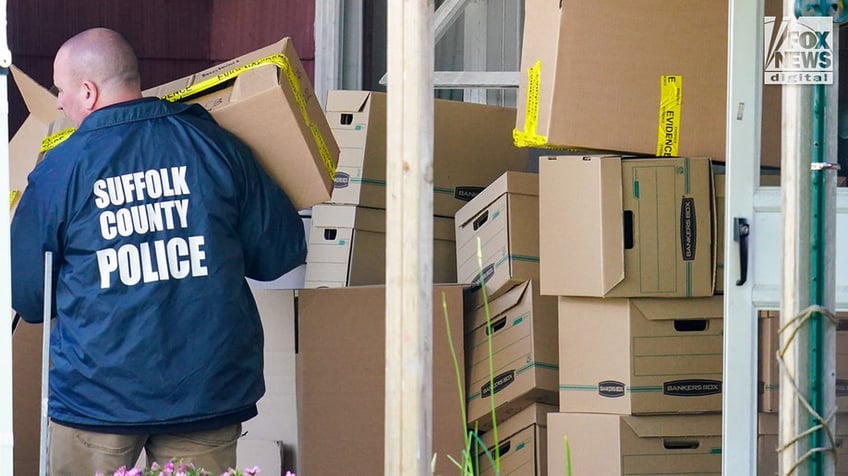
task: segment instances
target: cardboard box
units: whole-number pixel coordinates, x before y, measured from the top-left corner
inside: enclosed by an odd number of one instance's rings
[[[647,414],[720,412],[722,403],[723,324],[723,297],[716,296],[707,298],[675,299],[608,299],[559,297],[559,367],[560,411],[626,414]]]
[[[300,290],[298,306],[297,394],[299,423],[298,475],[355,475],[382,474],[384,465],[386,334],[385,286]],[[464,369],[454,367],[442,305],[442,294],[446,296],[451,338],[458,362],[464,362],[462,339],[462,287],[455,285],[433,287],[432,374],[422,377],[432,384],[432,449],[437,455],[435,474],[455,474],[457,470],[447,455],[458,460],[464,447],[464,424],[458,385],[464,385]]]
[[[775,413],[758,413],[757,465],[757,476],[770,476],[779,474],[779,454],[777,450],[780,446],[779,441],[779,416]],[[835,475],[848,475],[848,445],[845,444],[848,439],[848,434],[841,425],[837,424],[836,428],[832,428],[835,432],[836,462]]]
[[[701,156],[726,161],[728,10],[727,2],[668,2],[661,0],[643,0],[624,2],[585,0],[546,0],[526,3],[517,102],[516,141],[535,147],[545,144],[584,149],[613,150],[652,155]],[[763,133],[762,164],[780,166],[780,135]],[[780,103],[763,101],[762,121],[764,131],[780,131]]]
[[[759,311],[759,348],[758,370],[759,378],[759,411],[765,413],[779,413],[780,401],[780,370],[777,354],[780,347],[780,315],[779,311]],[[835,367],[836,375],[835,389],[836,393],[835,400],[838,412],[848,412],[848,312],[837,312],[837,318],[839,319],[836,331]]]
[[[236,468],[242,470],[255,467],[259,467],[263,473],[274,475],[278,474],[283,475],[287,471],[291,471],[295,468],[289,464],[285,457],[286,449],[282,441],[265,440],[242,437],[237,443]]]
[[[9,143],[10,196],[9,200],[10,210],[13,215],[19,200],[28,183],[28,176],[40,158],[42,141],[49,133],[51,124],[55,122],[62,122],[63,115],[61,111],[56,108],[56,97],[19,69],[13,65],[11,69],[15,82],[26,104],[29,114]]]
[[[42,353],[43,329],[42,324],[30,324],[20,319],[12,335],[12,395],[14,444],[13,453],[15,473],[22,475],[39,475],[40,447]]]
[[[517,286],[493,301],[490,311],[491,319],[491,366],[489,350],[489,331],[484,308],[466,315],[466,322],[482,323],[465,336],[467,363],[467,416],[470,427],[488,431],[491,427],[491,399],[494,394],[497,420],[507,419],[534,402],[555,404],[557,400],[558,369],[556,297],[538,295],[538,282],[528,281]],[[494,393],[490,390],[494,379]]]
[[[654,475],[721,475],[721,442],[722,418],[720,414],[699,415],[630,416],[574,413],[548,413],[548,472],[552,475],[572,474],[623,475],[649,474]],[[566,441],[570,449],[571,471],[566,473],[565,454]]]
[[[434,103],[433,158],[433,211],[435,215],[453,218],[458,209],[507,170],[527,171],[529,151],[513,146],[511,132],[515,119],[516,110],[512,108],[436,99]],[[387,132],[393,120],[387,117],[387,94],[378,92],[337,90],[328,92],[326,115],[341,151],[331,202],[386,209]]]
[[[688,297],[711,296],[714,290],[714,276],[712,171],[710,161],[702,158],[684,158],[622,159],[617,156],[547,156],[540,159],[540,271],[541,293],[545,295],[615,297]]]
[[[556,412],[556,407],[539,403],[535,403],[498,425],[498,443],[500,458],[500,472],[496,473],[494,461],[495,455],[495,443],[494,432],[488,432],[482,435],[481,439],[483,444],[488,450],[488,455],[482,450],[478,456],[479,464],[479,476],[489,476],[517,474],[532,476],[547,476],[547,414]]]
[[[305,288],[325,287],[335,287],[384,284],[386,263],[386,210],[348,205],[321,204],[312,207],[312,225],[309,235],[307,259],[305,274]],[[454,221],[450,218],[433,216],[433,279],[435,283],[456,283],[456,251]]]
[[[517,284],[532,279],[539,280],[539,219],[538,174],[517,172],[506,172],[460,209],[455,215],[457,277],[459,282],[480,285],[481,266],[478,261],[477,253],[479,240],[482,256],[482,279],[486,295],[490,301]],[[481,288],[465,297],[468,307],[478,307],[483,304],[483,292]]]
[[[288,442],[296,448],[297,436],[297,414],[295,364],[295,299],[293,290],[252,290],[260,315],[264,336],[264,373],[266,392],[257,403],[258,415],[243,423],[243,433],[251,439]]]
[[[208,110],[220,125],[234,133],[250,146],[267,172],[286,192],[298,210],[329,200],[339,154],[339,150],[317,97],[290,38],[285,38],[280,41],[192,75],[144,91],[144,96],[155,96],[201,104]]]

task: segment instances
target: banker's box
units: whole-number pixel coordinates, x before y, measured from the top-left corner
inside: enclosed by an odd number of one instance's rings
[[[626,414],[656,414],[720,412],[722,407],[723,316],[723,300],[721,295],[707,298],[671,299],[559,298],[559,371],[560,411]]]
[[[465,338],[467,365],[467,415],[469,426],[487,430],[492,427],[491,410],[493,397],[497,419],[506,419],[535,402],[554,404],[558,401],[557,388],[558,374],[556,297],[538,295],[538,282],[528,281],[516,286],[490,303],[488,321],[485,308],[466,314],[466,326],[471,322],[474,330],[467,332]],[[492,351],[490,366],[489,341],[490,336]]]
[[[520,282],[532,279],[539,280],[539,219],[538,174],[507,171],[460,209],[455,215],[457,275],[459,283],[471,283],[482,287],[467,297],[466,305],[473,309],[483,304],[483,286],[490,301]],[[478,240],[481,253],[482,263],[478,262]]]
[[[309,234],[308,249],[305,273],[305,287],[310,288],[385,284],[386,250],[386,210],[349,205],[320,204],[312,207],[312,222]],[[456,252],[454,222],[451,218],[433,216],[433,283],[456,283]]]
[[[315,475],[365,475],[382,474],[385,458],[386,322],[386,286],[362,286],[356,287],[300,290],[298,300],[297,356],[298,454],[298,474]],[[457,285],[439,285],[432,288],[432,319],[431,334],[432,368],[425,380],[432,383],[432,420],[431,424],[432,450],[437,456],[434,474],[456,474],[457,469],[447,456],[459,460],[464,446],[464,424],[458,385],[464,385],[464,368],[455,368],[451,353],[452,346],[460,366],[464,358],[462,339],[462,287]],[[433,455],[420,455],[428,463]],[[446,312],[442,304],[443,293],[446,301]],[[446,325],[445,312],[450,316]],[[401,316],[387,316],[396,320]]]
[[[688,2],[657,0],[612,1],[606,0],[535,0],[525,2],[524,23],[517,103],[516,137],[519,142],[538,147],[544,144],[591,150],[607,150],[641,154],[709,157],[717,161],[726,161],[728,41],[728,2]],[[764,99],[762,111],[745,109],[743,113],[762,117],[762,164],[780,167],[780,88],[763,88]],[[778,0],[767,0],[766,11],[778,4]],[[678,145],[666,154],[667,143]]]
[[[520,412],[505,420],[498,423],[498,445],[500,460],[500,473],[496,473],[494,466],[495,454],[495,443],[494,432],[488,432],[482,435],[481,442],[488,451],[488,456],[484,450],[478,453],[479,467],[479,476],[489,476],[518,474],[530,476],[547,476],[547,413],[557,412],[555,406],[538,403],[534,403]]]
[[[453,218],[457,210],[484,188],[507,170],[525,171],[528,167],[529,155],[527,150],[514,147],[510,133],[515,120],[516,109],[512,108],[436,99],[434,103],[433,158],[433,211],[435,215]],[[387,94],[382,92],[337,90],[328,92],[326,114],[341,152],[331,202],[386,209],[387,134],[400,134],[391,127],[395,122],[387,116]]]
[[[777,353],[780,348],[780,311],[760,311],[758,320],[759,346],[758,372],[759,376],[759,411],[766,413],[779,413],[780,399],[779,393],[780,385],[780,371]],[[835,402],[840,416],[848,411],[848,313],[840,312],[837,316],[837,326],[835,334]],[[801,344],[796,340],[796,346]],[[791,332],[791,328],[786,332]]]
[[[618,156],[573,156],[548,156],[540,158],[540,271],[541,293],[545,295],[609,297],[701,297],[714,295],[714,246],[712,171],[710,160],[703,158],[622,158]]]
[[[699,415],[668,415],[634,416],[579,413],[548,413],[548,470],[550,475],[635,475],[639,474],[664,475],[721,475],[722,443],[721,439],[722,419],[721,414]],[[569,451],[571,463],[570,471],[566,472],[566,447]]]
[[[278,42],[183,78],[144,91],[144,96],[154,96],[200,104],[207,109],[219,124],[243,140],[254,152],[258,160],[271,177],[287,194],[297,209],[301,210],[329,200],[336,166],[339,158],[339,149],[317,97],[290,38],[284,38]]]

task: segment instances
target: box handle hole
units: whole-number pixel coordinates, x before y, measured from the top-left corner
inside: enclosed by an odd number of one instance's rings
[[[484,224],[487,222],[488,218],[488,211],[486,211],[473,221],[473,230],[476,231]]]
[[[502,457],[510,451],[511,447],[511,441],[507,441],[499,446],[499,453],[501,457]]]
[[[337,229],[331,229],[325,229],[324,232],[324,239],[327,241],[335,241],[336,239],[337,233]]]
[[[342,113],[340,117],[340,124],[343,125],[348,125],[352,124],[353,120],[353,114],[349,113]]]
[[[701,332],[707,330],[708,326],[708,319],[695,319],[693,320],[674,320],[674,327],[675,331],[680,332]]]
[[[506,317],[504,317],[491,324],[491,334],[493,334],[498,331],[502,329],[505,326],[506,322]],[[490,331],[488,326],[486,330],[487,335],[490,335]]]
[[[697,449],[699,446],[699,441],[695,440],[673,439],[664,439],[663,442],[664,448],[670,450],[674,450]]]
[[[629,210],[625,210],[623,216],[624,245],[624,249],[632,249],[634,246],[633,217],[633,211]]]

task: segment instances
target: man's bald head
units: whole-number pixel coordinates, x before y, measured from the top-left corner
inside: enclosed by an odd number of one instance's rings
[[[121,34],[106,28],[94,28],[82,32],[67,40],[60,48],[54,61],[54,82],[59,89],[58,108],[63,110],[68,118],[78,126],[87,115],[100,108],[117,103],[140,98],[141,94],[137,58],[131,46]]]

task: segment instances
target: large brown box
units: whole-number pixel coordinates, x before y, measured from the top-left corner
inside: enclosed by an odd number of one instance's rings
[[[15,66],[11,66],[11,70],[18,88],[21,93],[29,111],[29,115],[10,141],[9,146],[10,191],[9,206],[13,215],[20,198],[27,185],[27,177],[35,166],[41,154],[42,140],[49,134],[51,124],[62,119],[62,113],[56,107],[56,97]]]
[[[544,156],[540,160],[540,280],[542,295],[612,297],[702,297],[714,294],[713,204],[711,161],[704,158],[622,158],[618,156],[571,156]]]
[[[298,474],[330,476],[382,474],[384,468],[386,333],[385,286],[368,286],[361,287],[306,289],[300,291],[298,306],[297,354],[296,359],[299,451],[298,458]],[[448,458],[448,454],[458,461],[464,446],[464,423],[458,385],[464,385],[464,369],[454,367],[442,303],[443,293],[446,300],[453,348],[460,366],[464,359],[462,340],[462,287],[457,285],[433,286],[432,373],[424,378],[432,383],[432,450],[438,455],[434,474],[455,474],[457,469]]]
[[[700,476],[721,475],[722,443],[722,418],[721,414],[699,415],[668,415],[634,416],[570,413],[548,413],[548,470],[551,475],[573,474],[578,475],[696,475]],[[570,472],[566,472],[565,455],[566,441],[570,450],[571,464]]]
[[[12,392],[13,414],[13,431],[15,436],[14,453],[15,474],[26,475],[39,474],[41,399],[42,354],[43,328],[42,324],[31,324],[21,320],[12,335],[12,352],[13,388]]]
[[[433,211],[435,215],[453,218],[457,210],[507,170],[521,171],[528,170],[529,151],[514,146],[510,137],[516,112],[513,108],[437,99],[434,103],[433,158],[432,182],[433,188]],[[387,93],[364,91],[330,91],[327,98],[326,115],[341,151],[331,202],[386,209],[387,147],[387,134],[392,133],[392,118],[387,117]]]
[[[559,366],[560,412],[633,414],[654,414],[720,412],[722,407],[723,323],[723,296],[714,296],[707,298],[675,299],[632,299],[559,297]]]
[[[726,161],[727,97],[728,4],[724,2],[695,2],[656,0],[613,1],[603,0],[537,0],[526,3],[520,71],[516,141],[531,146],[546,144],[593,150],[611,150],[654,155],[704,156],[720,161]],[[762,164],[780,166],[780,101],[764,101]],[[744,114],[758,114],[745,108]]]
[[[339,159],[339,149],[329,127],[326,117],[290,38],[284,38],[278,42],[183,78],[144,91],[144,95],[198,103],[208,110],[219,124],[243,140],[254,152],[262,166],[287,194],[297,209],[304,209],[329,199],[336,167]]]

